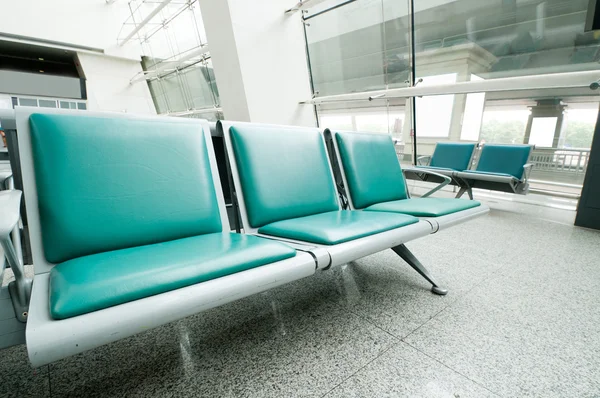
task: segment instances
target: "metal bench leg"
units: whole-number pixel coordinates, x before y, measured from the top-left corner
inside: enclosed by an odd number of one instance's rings
[[[473,196],[472,189],[471,187],[461,187],[457,195],[456,194],[456,198],[459,198],[466,192],[471,200],[473,200]]]
[[[0,243],[4,251],[4,253],[14,275],[15,281],[9,283],[8,287],[15,312],[16,318],[22,322],[26,322],[28,314],[29,302],[31,294],[32,280],[25,277],[24,267],[9,237],[4,238],[0,238]]]
[[[391,249],[397,254],[405,261],[416,271],[429,282],[433,285],[431,290],[434,294],[441,295],[447,295],[448,290],[441,287],[435,282],[433,278],[428,271],[423,265],[405,245],[402,244]]]

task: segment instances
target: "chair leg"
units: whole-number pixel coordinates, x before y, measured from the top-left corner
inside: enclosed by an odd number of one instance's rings
[[[466,192],[471,200],[473,200],[473,196],[472,189],[471,187],[467,187],[463,186],[464,187],[461,187],[458,193],[455,198],[459,198]]]
[[[425,279],[433,285],[431,290],[434,294],[441,295],[447,295],[448,290],[439,286],[435,281],[428,271],[423,265],[405,245],[402,244],[392,248],[393,251],[397,254]]]

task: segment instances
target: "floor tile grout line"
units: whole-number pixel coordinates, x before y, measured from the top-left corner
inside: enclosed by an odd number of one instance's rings
[[[51,398],[53,394],[52,393],[51,373],[50,369],[51,367],[49,364],[45,366],[47,366],[48,382],[48,387],[49,397]]]
[[[399,338],[403,341],[410,336],[419,330],[428,323],[450,307],[454,305],[460,301],[465,299],[472,291],[481,286],[484,282],[494,280],[500,278],[502,275],[498,272],[506,266],[502,265],[491,271],[488,278],[482,278],[480,282],[474,284],[472,287],[462,294],[461,294],[454,300],[450,302],[445,306],[428,319],[422,324],[404,336]]]
[[[401,342],[405,344],[426,356],[431,359],[437,362],[445,367],[461,376],[475,384],[483,388],[496,396],[500,397],[500,395],[490,389],[486,386],[472,379],[466,375],[451,367],[437,358],[436,358],[425,352],[405,341]]]
[[[391,344],[377,356],[362,366],[360,367],[354,372],[345,378],[328,391],[325,394],[321,395],[321,398],[325,397],[336,389],[342,384],[354,376],[362,370],[378,359],[393,348],[393,347],[398,344],[403,342],[400,341],[396,341]]]

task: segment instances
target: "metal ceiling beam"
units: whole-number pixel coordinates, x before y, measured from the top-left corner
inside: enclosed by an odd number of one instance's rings
[[[165,0],[161,3],[145,18],[132,30],[120,44],[121,46],[128,42],[132,38],[149,22],[163,9],[173,0]]]

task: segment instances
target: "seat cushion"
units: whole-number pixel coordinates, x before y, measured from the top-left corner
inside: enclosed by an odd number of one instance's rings
[[[336,211],[276,222],[260,228],[258,232],[262,234],[325,245],[334,245],[412,224],[418,222],[417,218],[407,215],[354,211]]]
[[[447,142],[449,143],[438,142],[436,146],[430,162],[430,166],[433,167],[445,168],[455,170],[461,170],[468,169],[470,161],[471,161],[476,144],[474,143],[467,143]]]
[[[337,193],[329,164],[324,140],[319,130],[315,128],[309,128],[247,124],[235,124],[229,128],[234,153],[239,173],[248,219],[250,226],[257,228],[276,221],[306,216],[339,209]]]
[[[450,198],[414,198],[409,199],[380,203],[366,208],[365,211],[382,212],[395,212],[420,217],[438,217],[480,206],[480,202],[476,201]]]
[[[32,114],[29,120],[44,253],[48,262],[57,263],[92,254],[151,244],[222,231],[221,219],[209,161],[209,154],[202,123],[196,120],[168,120],[164,118],[89,116],[83,111],[79,114]]]
[[[180,288],[296,256],[295,251],[282,243],[247,235],[228,233],[214,233],[166,242],[86,256],[64,262],[55,266],[50,272],[50,314],[55,319],[64,319]]]
[[[480,172],[507,174],[520,180],[523,177],[524,167],[530,157],[532,145],[501,145],[485,144],[480,155],[476,170]]]
[[[341,162],[348,185],[348,189],[354,208],[361,209],[380,202],[403,199],[407,197],[405,182],[392,140],[390,135],[366,133],[335,132],[335,137],[339,150]]]

